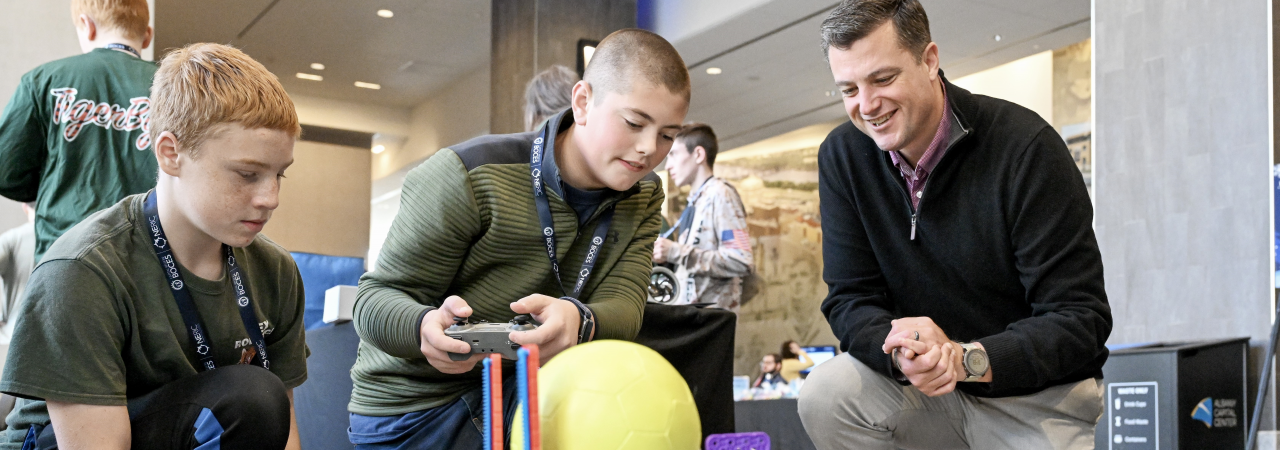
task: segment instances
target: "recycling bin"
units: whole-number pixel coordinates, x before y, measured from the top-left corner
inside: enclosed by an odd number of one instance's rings
[[[1218,340],[1130,345],[1113,349],[1104,367],[1104,411],[1096,429],[1096,448],[1115,450],[1158,449],[1243,449],[1249,420],[1249,400],[1246,396],[1246,357],[1248,337]]]

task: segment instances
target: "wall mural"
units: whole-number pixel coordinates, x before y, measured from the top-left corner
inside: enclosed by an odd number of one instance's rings
[[[1091,68],[1091,40],[1087,40],[1053,51],[1053,125],[1065,140],[1072,155],[1083,176],[1092,199],[1094,192],[1092,177],[1091,88],[1090,72]]]

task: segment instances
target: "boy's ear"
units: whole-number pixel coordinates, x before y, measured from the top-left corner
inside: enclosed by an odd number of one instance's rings
[[[78,30],[83,30],[85,36],[88,41],[92,41],[96,40],[96,25],[92,19],[84,14],[78,16],[76,23]]]
[[[178,149],[178,143],[175,136],[172,132],[166,131],[160,134],[156,139],[153,145],[153,149],[160,170],[167,175],[174,177],[180,176],[181,166]]]
[[[706,163],[707,157],[705,148],[701,146],[696,146],[693,152],[693,156],[696,163],[700,165]]]
[[[141,47],[139,50],[148,48],[152,42],[153,34],[153,27],[148,26],[142,42]]]
[[[587,114],[593,101],[593,91],[591,85],[583,79],[574,85],[572,91],[571,105],[575,122],[577,125],[582,126],[586,125],[586,120]]]

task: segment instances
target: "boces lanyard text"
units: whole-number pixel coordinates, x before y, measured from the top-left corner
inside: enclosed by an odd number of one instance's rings
[[[210,337],[181,274],[160,222],[155,191],[148,192],[144,205],[144,213],[152,239],[153,248],[158,258],[192,341],[200,358],[202,370],[211,370],[216,367],[210,347]],[[232,281],[241,317],[247,333],[258,353],[254,358],[263,368],[269,369],[269,362],[264,339],[251,303],[251,295],[246,284],[246,280],[234,256],[231,247],[223,244],[222,254]]]
[[[140,54],[137,50],[130,46],[125,44],[117,43],[111,43],[104,46],[106,49],[123,51],[133,55],[138,58],[141,58]]]
[[[558,169],[554,167],[544,167],[544,153],[553,121],[548,121],[543,126],[539,135],[535,139],[532,147],[530,164],[534,197],[547,253],[558,284],[563,291],[562,278],[557,257],[556,235],[548,198],[543,185],[543,173],[555,173],[554,182],[559,182]],[[613,220],[614,210],[612,206],[602,213],[593,235],[589,249],[579,272],[579,276],[571,294],[565,294],[577,300],[588,281]]]

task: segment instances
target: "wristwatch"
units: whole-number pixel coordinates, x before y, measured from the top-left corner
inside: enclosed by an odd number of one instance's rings
[[[967,376],[962,382],[974,382],[986,375],[990,368],[988,356],[984,349],[978,345],[973,343],[961,343],[960,345],[963,351],[962,362]]]
[[[594,313],[585,305],[580,301],[573,297],[566,296],[559,298],[573,303],[578,308],[580,315],[580,325],[577,333],[578,337],[578,344],[584,343],[592,339],[593,332],[595,327],[595,320]]]

